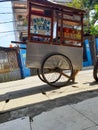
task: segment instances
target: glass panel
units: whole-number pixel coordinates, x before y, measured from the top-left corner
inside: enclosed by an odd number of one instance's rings
[[[30,32],[31,34],[35,34],[49,36],[51,35],[51,18],[46,17],[42,16],[32,15],[31,17],[31,21]]]
[[[54,19],[53,26],[53,43],[56,44],[61,44],[61,39],[60,41],[61,33],[61,13],[56,11],[54,13],[54,17],[53,21]]]
[[[82,35],[81,30],[81,22],[74,21],[72,20],[73,21],[64,19],[63,20],[63,35],[64,39],[63,43],[67,45],[81,46],[81,38],[82,40],[81,33]],[[78,19],[76,20],[80,20],[78,15],[77,18],[74,20]],[[70,17],[71,17],[71,16],[67,18],[68,19],[70,18],[71,19]],[[66,16],[65,14],[64,17]]]
[[[82,18],[78,15],[69,14],[65,14],[64,13],[63,18],[66,19],[74,21],[80,21],[81,19]]]
[[[49,8],[44,7],[39,5],[39,6],[34,5],[34,7],[32,4],[30,15],[30,41],[32,42],[36,42],[40,43],[38,42],[45,43],[50,43],[50,39],[52,42],[52,36],[51,38],[52,34],[52,17],[53,17],[52,13],[53,13],[51,9]]]
[[[64,38],[69,38],[75,40],[81,40],[81,32],[80,28],[76,29],[77,28],[70,28],[64,27],[63,30]]]

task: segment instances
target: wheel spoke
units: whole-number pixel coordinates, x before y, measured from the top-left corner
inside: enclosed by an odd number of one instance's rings
[[[70,76],[62,72],[61,73],[62,75],[68,78],[70,78]]]

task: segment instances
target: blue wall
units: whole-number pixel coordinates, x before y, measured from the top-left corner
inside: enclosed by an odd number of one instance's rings
[[[84,42],[84,46],[86,53],[85,51],[86,59],[87,60],[83,61],[83,67],[87,66],[91,66],[92,64],[92,60],[90,47],[89,40],[87,38]]]

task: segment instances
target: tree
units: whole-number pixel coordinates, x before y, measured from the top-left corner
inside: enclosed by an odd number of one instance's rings
[[[91,24],[95,24],[95,23],[98,19],[98,4],[94,6],[94,12],[92,16]]]
[[[98,0],[72,0],[72,2],[67,3],[67,5],[73,7],[83,9],[89,9],[90,10],[94,8],[94,6],[98,4]]]
[[[72,0],[72,2],[67,3],[67,6],[74,7],[74,8],[83,9],[83,1],[81,0]]]
[[[98,20],[98,5],[95,5],[94,8],[94,12],[91,19],[90,24],[90,34],[95,36],[98,35],[98,23],[96,23]]]
[[[90,22],[90,34],[92,35],[93,39],[92,43],[93,41],[93,51],[94,49],[93,56],[94,57],[93,60],[95,65],[97,59],[96,56],[96,44],[95,39],[97,35],[98,37],[98,24],[94,24],[96,23],[97,20],[98,22],[98,5],[97,3],[94,7],[94,12],[96,13],[94,13]]]
[[[93,37],[92,43],[93,51],[93,61],[95,64],[96,60],[96,52],[95,45],[96,47],[95,40],[96,34],[98,37],[98,24],[94,24],[96,23],[97,20],[98,22],[98,0],[72,0],[72,2],[67,4],[69,6],[77,8],[86,10],[86,13],[84,23],[84,34],[87,35],[89,34],[90,35]],[[93,10],[95,11],[92,16],[92,18],[90,14],[92,9]]]

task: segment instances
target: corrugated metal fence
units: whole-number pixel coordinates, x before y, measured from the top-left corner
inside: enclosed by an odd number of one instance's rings
[[[13,80],[21,79],[21,74],[19,64],[17,52],[17,49],[15,48],[4,48],[0,47],[0,82],[12,81]]]

